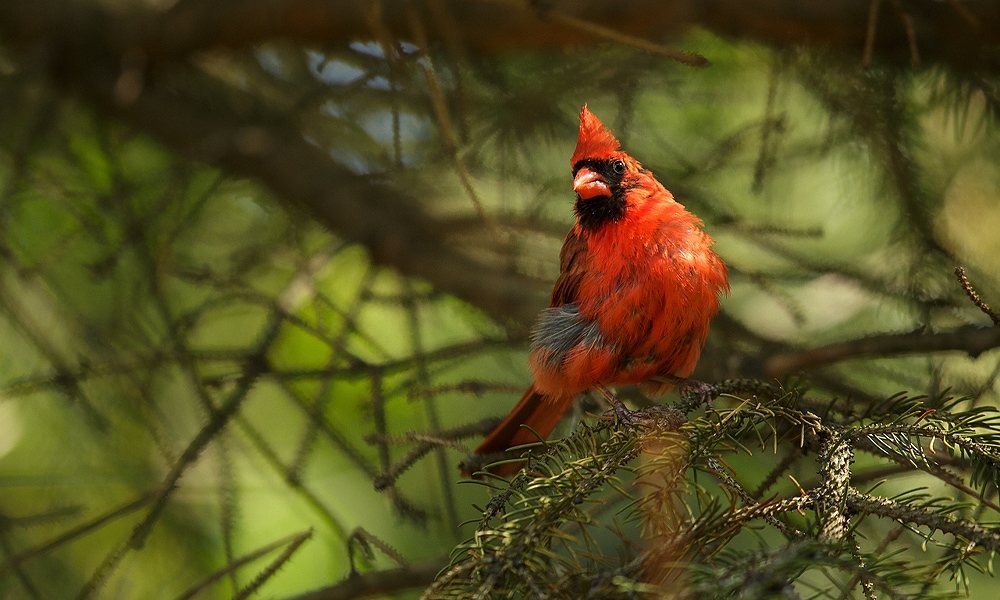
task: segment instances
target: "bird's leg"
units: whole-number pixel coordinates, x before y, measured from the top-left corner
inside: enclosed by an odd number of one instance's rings
[[[612,410],[621,422],[629,425],[642,424],[651,424],[654,420],[643,414],[629,409],[609,390],[603,384],[598,384],[593,387],[611,404]]]

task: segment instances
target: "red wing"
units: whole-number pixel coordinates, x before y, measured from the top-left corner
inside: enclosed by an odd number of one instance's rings
[[[567,235],[560,253],[560,275],[553,290],[550,304],[552,308],[575,302],[581,280],[586,270],[587,244],[585,239],[579,234],[575,226]]]

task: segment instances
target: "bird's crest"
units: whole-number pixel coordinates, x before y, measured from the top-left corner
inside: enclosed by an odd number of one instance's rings
[[[585,104],[581,109],[579,134],[576,149],[571,159],[571,166],[583,159],[589,158],[594,159],[605,159],[609,157],[620,149],[620,144],[611,131],[603,125],[599,119],[589,111]]]

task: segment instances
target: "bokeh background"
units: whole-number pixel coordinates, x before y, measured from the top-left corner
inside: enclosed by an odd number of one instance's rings
[[[985,301],[1000,305],[1000,9],[990,0],[847,0],[797,5],[759,0],[700,2],[544,2],[229,0],[40,0],[0,3],[0,591],[4,598],[286,597],[335,585],[351,573],[400,568],[400,580],[369,579],[364,594],[415,597],[473,526],[489,496],[483,487],[459,483],[458,465],[494,416],[504,414],[530,382],[525,362],[528,329],[555,279],[562,237],[573,222],[569,162],[584,102],[705,226],[730,269],[732,285],[696,376],[709,381],[738,376],[797,382],[859,404],[895,394],[969,396],[980,405],[996,405],[1000,338],[954,279],[961,264]],[[852,346],[830,358],[807,353],[830,344],[910,332],[929,335],[914,346]],[[423,448],[424,436],[467,425],[468,436]],[[974,582],[972,597],[989,597],[998,584],[986,575]],[[924,483],[896,472],[890,484],[905,492]],[[416,449],[422,457],[401,474],[392,467]]]

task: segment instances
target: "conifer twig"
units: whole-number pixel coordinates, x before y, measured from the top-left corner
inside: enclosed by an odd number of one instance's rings
[[[1000,314],[991,309],[989,305],[985,303],[974,289],[968,280],[964,268],[959,266],[955,268],[955,273],[963,289],[974,304],[985,314],[989,316],[995,326],[1000,326]]]

